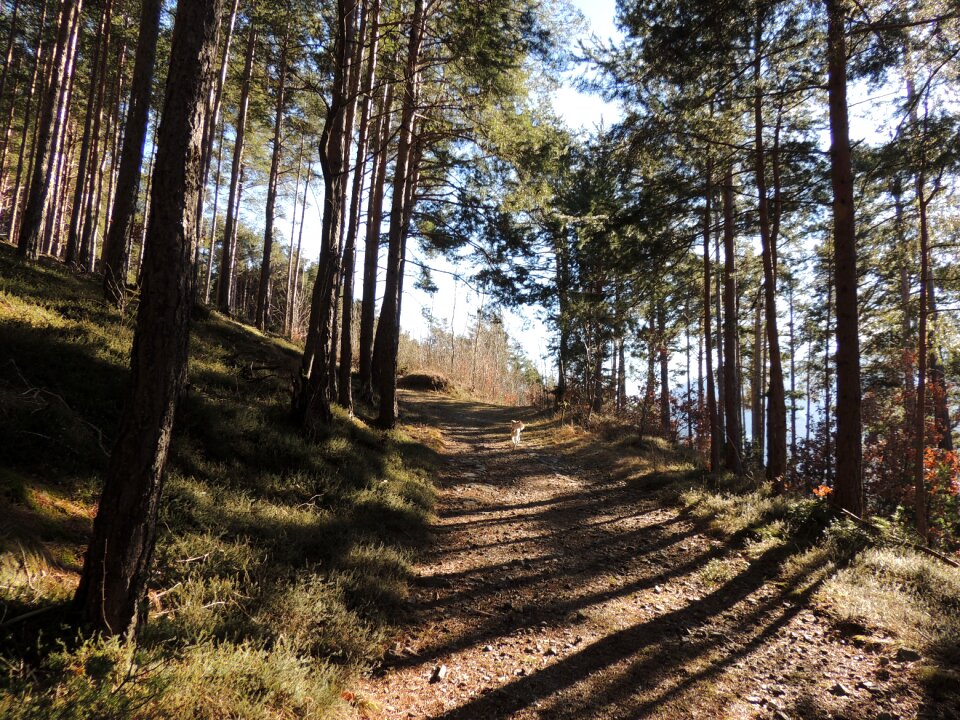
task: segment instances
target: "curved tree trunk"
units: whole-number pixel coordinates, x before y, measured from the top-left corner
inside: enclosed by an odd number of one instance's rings
[[[318,426],[328,424],[332,416],[330,408],[331,373],[330,366],[336,288],[340,267],[339,247],[340,229],[343,220],[342,185],[345,181],[344,168],[346,124],[349,100],[349,65],[355,28],[355,5],[347,0],[338,0],[333,89],[320,144],[320,160],[324,181],[324,202],[319,269],[313,292],[308,332],[301,368],[300,383],[294,398],[294,413],[308,435],[313,435]]]
[[[415,153],[415,138],[414,133],[415,115],[419,99],[419,63],[424,34],[425,0],[415,0],[404,81],[405,86],[392,200],[384,299],[379,321],[384,333],[385,340],[380,358],[374,358],[379,365],[379,386],[380,402],[377,423],[381,428],[393,428],[396,422],[396,390],[397,348],[399,340],[399,312],[404,240],[406,233],[405,221],[409,219],[409,207],[404,207],[415,171],[412,163]]]

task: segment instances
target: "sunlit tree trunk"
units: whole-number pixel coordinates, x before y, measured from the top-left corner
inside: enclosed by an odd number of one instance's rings
[[[370,28],[368,54],[362,91],[360,120],[358,130],[357,147],[348,225],[344,249],[342,338],[341,343],[339,389],[339,404],[353,411],[352,384],[353,347],[351,331],[353,320],[355,260],[362,194],[368,151],[368,137],[379,42],[380,0],[374,0],[368,12]]]
[[[217,305],[219,310],[227,315],[233,312],[235,301],[235,272],[238,213],[244,147],[257,34],[255,21],[251,17],[248,36],[242,84],[235,131],[235,141],[231,169],[231,177],[217,288]]]
[[[762,466],[764,462],[764,440],[763,385],[764,372],[762,356],[763,352],[763,309],[764,299],[762,295],[756,299],[754,311],[753,346],[750,386],[751,434],[751,443],[756,461]]]
[[[202,114],[211,76],[215,32],[222,0],[197,0],[177,6],[166,94],[160,128],[150,212],[152,220],[132,353],[129,394],[106,478],[75,601],[88,625],[111,635],[133,634],[142,626],[148,605],[144,602],[156,535],[156,523],[176,406],[186,380],[196,203],[201,181]]]
[[[668,343],[666,323],[666,314],[663,300],[659,300],[657,311],[657,321],[658,353],[660,376],[660,423],[664,437],[672,438],[672,423],[670,401],[669,366],[669,359],[670,355]]]
[[[377,133],[373,134],[377,142],[374,150],[367,212],[362,296],[358,351],[359,358],[358,379],[361,391],[366,398],[372,398],[374,384],[373,363],[376,315],[376,295],[379,253],[387,165],[389,155],[388,148],[391,131],[391,116],[393,101],[393,83],[387,83],[380,102]]]
[[[333,87],[320,143],[320,161],[324,182],[324,202],[318,275],[314,287],[306,342],[301,368],[300,381],[294,400],[295,415],[310,436],[321,426],[328,424],[332,417],[330,406],[331,377],[330,364],[332,349],[336,280],[340,271],[339,241],[341,224],[343,220],[342,185],[346,180],[344,176],[349,95],[349,66],[353,48],[352,38],[355,31],[356,5],[346,0],[338,0],[337,8]]]
[[[288,338],[292,332],[293,287],[295,280],[295,265],[294,238],[296,234],[296,218],[300,185],[305,137],[301,135],[299,149],[291,215],[291,227],[284,310],[284,320],[283,325],[284,333]]]
[[[725,443],[725,463],[728,469],[739,475],[743,472],[741,443],[740,386],[737,370],[738,343],[738,319],[736,297],[736,265],[734,239],[734,195],[732,165],[727,165],[723,187],[724,239],[725,268],[724,275],[724,317],[723,330],[725,363],[723,367],[724,373],[724,395],[726,436]]]
[[[405,73],[400,132],[393,190],[384,299],[379,321],[386,340],[381,358],[375,359],[379,366],[379,386],[380,402],[377,422],[380,427],[391,428],[396,424],[396,381],[397,363],[396,350],[399,340],[399,313],[404,241],[411,207],[405,207],[416,170],[412,165],[415,154],[414,124],[419,98],[419,65],[424,33],[425,0],[415,0]]]
[[[14,86],[10,95],[8,108],[0,134],[0,187],[0,218],[3,214],[3,206],[6,196],[7,181],[6,162],[12,123],[18,95],[18,77],[21,58],[21,53],[14,53],[15,43],[18,33],[18,21],[20,5],[20,0],[14,0],[9,22],[10,24],[4,60],[3,70],[0,74],[0,99],[6,97],[7,91],[7,83],[10,75],[11,65],[13,65]]]
[[[89,100],[93,103],[91,128],[89,140],[89,162],[83,169],[86,184],[85,199],[82,205],[82,224],[78,225],[78,244],[77,259],[81,266],[89,270],[93,269],[94,224],[98,215],[99,198],[102,176],[102,161],[100,151],[101,126],[106,98],[107,74],[110,49],[112,22],[112,1],[108,0],[104,10],[102,37],[100,42],[99,69],[96,73],[97,83],[89,89],[97,94]],[[104,155],[106,150],[106,143],[104,142]]]
[[[280,161],[282,150],[282,131],[284,112],[287,68],[288,34],[282,40],[281,56],[278,68],[278,81],[274,124],[273,147],[265,210],[265,223],[263,253],[260,271],[255,314],[255,323],[262,331],[267,328],[269,319],[271,272],[271,257],[273,245],[274,218],[275,212]]]
[[[705,179],[703,235],[703,338],[706,369],[706,433],[709,437],[709,468],[711,473],[717,473],[720,467],[721,447],[721,439],[714,379],[713,362],[713,326],[711,314],[712,301],[711,296],[712,281],[711,276],[710,245],[712,221],[712,163],[708,163],[708,167]]]
[[[853,180],[849,134],[847,95],[845,21],[845,0],[826,0],[828,23],[827,39],[829,112],[831,135],[831,175],[833,191],[834,238],[834,270],[836,289],[837,349],[836,355],[838,392],[837,405],[836,477],[833,499],[837,506],[858,515],[863,514],[862,457],[862,435],[856,239],[854,211]]]
[[[150,103],[153,82],[162,0],[142,0],[136,53],[117,181],[117,191],[108,233],[105,239],[103,254],[104,290],[108,302],[121,303],[125,293],[128,239],[133,227],[139,190],[145,141],[148,127]]]
[[[18,251],[20,255],[36,258],[40,248],[53,173],[58,149],[57,144],[63,97],[72,72],[75,45],[79,30],[82,0],[64,0],[61,9],[56,43],[52,59],[51,72],[38,122],[37,140],[34,144],[33,170],[18,243]]]
[[[18,236],[18,226],[22,217],[20,210],[20,199],[25,159],[29,157],[27,153],[28,141],[31,135],[30,131],[34,101],[37,91],[38,78],[42,76],[43,65],[45,61],[44,27],[46,22],[49,0],[44,0],[37,25],[37,34],[34,50],[34,63],[31,73],[31,79],[28,87],[25,111],[20,136],[20,142],[17,158],[17,164],[12,195],[10,222],[10,237],[13,242]]]

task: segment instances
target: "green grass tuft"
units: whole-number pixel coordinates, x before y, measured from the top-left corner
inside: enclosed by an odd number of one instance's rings
[[[161,718],[290,718],[336,716],[344,683],[381,656],[393,625],[404,617],[413,558],[425,539],[435,497],[429,470],[436,454],[399,431],[382,433],[335,408],[333,424],[317,443],[305,439],[289,421],[290,379],[299,364],[297,348],[215,314],[192,325],[189,391],[178,409],[150,588],[151,619],[137,646],[74,637],[48,613],[42,642],[27,622],[0,630],[0,716],[14,718],[156,717]],[[0,616],[10,617],[69,599],[75,586],[109,450],[120,419],[133,323],[133,308],[120,313],[101,302],[97,281],[48,264],[21,263],[6,247],[0,248],[0,436],[14,441],[0,443],[0,511],[8,520],[0,531]]]

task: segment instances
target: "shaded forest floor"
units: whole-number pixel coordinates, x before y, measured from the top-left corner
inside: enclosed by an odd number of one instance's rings
[[[421,423],[425,432],[440,430],[442,465],[435,541],[414,588],[414,618],[375,673],[351,694],[359,717],[480,719],[521,718],[951,718],[960,716],[955,690],[958,677],[943,661],[928,660],[888,630],[851,621],[823,589],[842,569],[829,555],[849,537],[823,537],[825,506],[815,501],[781,505],[752,496],[708,495],[696,490],[696,474],[668,447],[653,440],[641,451],[631,436],[583,433],[522,411],[433,396],[404,395],[408,423]],[[519,450],[510,448],[509,420],[522,415],[529,425]],[[733,532],[716,522],[724,497],[735,506]]]
[[[821,501],[774,497],[735,480],[712,492],[682,453],[655,439],[640,446],[628,430],[614,427],[589,433],[559,425],[554,418],[425,392],[402,392],[403,428],[381,433],[338,410],[327,436],[307,441],[289,421],[289,375],[297,366],[298,348],[215,314],[197,313],[191,344],[190,388],[178,412],[150,591],[151,621],[137,645],[83,638],[67,622],[102,477],[121,412],[134,314],[103,305],[97,280],[50,262],[23,263],[0,244],[0,717],[5,718],[468,718],[960,718],[960,573],[901,547],[872,546],[855,526],[833,522]],[[508,422],[519,414],[530,423],[520,449],[511,448]]]
[[[406,595],[415,557],[426,541],[434,497],[430,469],[435,453],[402,431],[379,433],[339,409],[325,436],[306,440],[289,418],[291,377],[299,362],[299,348],[216,314],[198,312],[193,324],[188,390],[178,409],[161,510],[153,573],[149,583],[150,620],[137,645],[84,638],[71,626],[69,602],[78,579],[104,472],[123,406],[134,317],[133,307],[120,312],[103,303],[98,280],[47,260],[32,264],[18,260],[10,247],[0,243],[0,718],[47,720],[129,718],[276,719],[342,716],[350,711],[341,694],[345,685],[385,652],[388,635],[407,610]]]

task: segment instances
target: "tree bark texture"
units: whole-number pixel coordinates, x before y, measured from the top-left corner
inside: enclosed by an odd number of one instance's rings
[[[362,92],[362,104],[358,132],[357,147],[348,226],[344,248],[342,331],[338,396],[339,404],[351,411],[353,406],[352,385],[353,348],[351,331],[353,320],[354,277],[355,273],[357,239],[364,177],[368,152],[368,139],[374,82],[376,77],[377,57],[379,45],[380,0],[374,0],[368,12],[370,28],[368,56]]]
[[[36,259],[39,253],[57,149],[56,144],[63,91],[70,76],[73,57],[71,51],[78,33],[83,0],[64,0],[60,14],[57,38],[52,59],[50,78],[44,97],[38,121],[37,139],[34,145],[33,170],[18,243],[18,253]]]
[[[194,0],[177,6],[166,95],[160,124],[150,211],[151,220],[144,267],[142,291],[132,351],[129,394],[107,474],[93,531],[75,601],[88,625],[112,635],[133,633],[141,626],[147,609],[144,600],[156,535],[156,522],[176,406],[185,383],[192,297],[192,272],[196,201],[201,185],[200,164],[204,102],[210,85],[215,35],[222,0]]]
[[[405,73],[399,143],[393,190],[384,299],[379,321],[387,341],[383,343],[382,357],[374,360],[379,364],[380,380],[379,384],[380,400],[378,426],[391,429],[396,424],[396,379],[397,363],[396,350],[399,339],[398,311],[400,302],[399,292],[401,283],[402,247],[406,232],[405,221],[409,219],[409,208],[404,207],[415,170],[411,165],[415,144],[414,131],[415,115],[419,101],[419,62],[423,43],[425,12],[425,0],[415,0]]]
[[[834,272],[836,295],[837,348],[836,352],[837,392],[836,475],[833,499],[836,505],[859,516],[863,514],[861,387],[858,311],[857,262],[852,169],[848,119],[845,27],[846,5],[844,0],[826,0],[828,23],[827,41],[829,113],[832,145],[830,151],[834,225]]]
[[[740,407],[741,401],[737,358],[738,354],[738,317],[736,303],[736,266],[734,236],[734,195],[732,166],[728,165],[725,175],[723,188],[724,238],[725,265],[723,298],[724,306],[723,338],[725,362],[723,367],[724,373],[724,396],[726,437],[724,445],[726,467],[738,475],[743,473],[741,442]]]
[[[281,55],[278,67],[277,93],[274,125],[273,146],[265,210],[265,222],[263,256],[261,264],[255,315],[255,322],[258,328],[265,331],[269,321],[271,260],[279,168],[282,151],[282,130],[284,112],[287,66],[288,38],[286,34],[282,40]]]
[[[139,190],[144,148],[149,118],[149,109],[153,80],[162,0],[142,0],[138,40],[117,182],[117,192],[113,207],[111,220],[103,251],[104,290],[107,300],[114,303],[122,302],[125,293],[128,238],[132,230]]]
[[[257,35],[256,26],[252,17],[249,27],[241,94],[235,131],[236,135],[231,170],[231,177],[217,288],[217,304],[220,311],[226,314],[233,313],[235,297],[235,278],[236,244],[241,176],[246,127],[249,105],[249,99]]]
[[[312,296],[309,326],[301,368],[300,383],[295,398],[295,415],[309,436],[331,420],[330,399],[331,382],[330,361],[332,351],[333,313],[336,303],[336,281],[340,271],[339,242],[341,224],[343,220],[342,185],[345,181],[346,124],[349,101],[349,68],[355,19],[354,4],[346,0],[338,0],[337,29],[334,55],[335,61],[333,88],[320,144],[320,161],[324,182],[324,202],[319,269]]]

